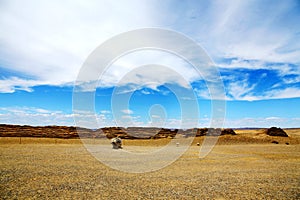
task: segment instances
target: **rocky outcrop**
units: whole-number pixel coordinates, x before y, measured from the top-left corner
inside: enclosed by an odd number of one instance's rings
[[[101,128],[101,129],[106,137],[110,139],[113,138],[118,137],[122,139],[154,139],[171,137],[174,138],[178,131],[178,129],[170,129],[160,128],[140,127],[130,127],[126,128],[116,127],[104,127],[106,128]]]
[[[209,128],[206,133],[206,135],[210,136],[214,136],[227,135],[236,135],[236,134],[233,129],[225,128],[227,129],[213,128]]]
[[[0,137],[37,137],[58,138],[79,138],[78,133],[82,134],[83,136],[85,133],[88,138],[92,133],[92,131],[88,129],[72,127],[62,126],[30,126],[26,125],[22,126],[18,125],[10,125],[0,124]]]
[[[198,128],[182,130],[180,129],[156,128],[148,127],[130,127],[126,128],[118,127],[106,127],[95,130],[87,129],[85,128],[61,126],[44,126],[12,125],[0,124],[0,137],[36,137],[59,138],[106,138],[112,139],[117,137],[123,139],[149,139],[170,138],[174,138],[178,134],[187,137],[203,136],[208,135],[212,136],[225,135],[236,135],[232,129],[226,129]]]
[[[196,128],[183,130],[181,129],[156,128],[148,127],[130,127],[126,128],[116,127],[106,127],[101,129],[106,137],[110,139],[113,138],[118,137],[124,139],[150,139],[169,138],[173,138],[178,134],[182,135],[186,137],[196,137],[208,135],[212,136],[227,135],[236,135],[236,134],[233,129],[224,129],[202,128]]]
[[[124,130],[125,129],[123,129],[119,127],[106,127],[98,130],[101,131],[102,131],[105,136],[110,139],[117,137],[124,139],[129,139],[129,138]]]
[[[221,131],[221,135],[237,135],[233,129],[227,128],[226,129],[222,129]]]
[[[173,138],[175,137],[178,131],[178,129],[170,129],[162,128],[157,134],[152,137],[153,139],[162,138],[169,138],[167,137]]]
[[[208,128],[198,128],[197,131],[196,136],[205,136],[207,134],[208,130]]]
[[[274,127],[272,127],[268,129],[267,128],[266,133],[267,135],[272,136],[288,137],[287,133],[282,129],[280,128]]]

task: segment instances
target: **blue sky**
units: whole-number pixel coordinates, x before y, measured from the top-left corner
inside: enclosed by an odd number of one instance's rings
[[[203,77],[197,75],[189,63],[164,51],[144,50],[133,52],[114,61],[100,81],[95,93],[95,109],[90,113],[73,112],[73,92],[74,82],[84,62],[95,48],[113,36],[135,29],[152,27],[173,30],[185,35],[201,46],[217,67],[223,82],[226,103],[224,127],[267,127],[271,126],[292,127],[300,127],[300,25],[300,4],[298,0],[274,1],[149,1],[105,1],[27,1],[5,0],[0,3],[0,123],[40,125],[75,125],[74,116],[78,117],[84,126],[91,127],[125,125],[179,127],[183,117],[194,126],[195,119],[199,126],[210,126],[212,119],[213,110],[210,92]],[[172,90],[183,91],[190,86],[195,95],[199,110],[197,117],[184,115],[180,102],[191,103],[182,92],[176,95]],[[113,106],[112,95],[115,91],[119,102],[130,94],[130,98],[126,105]],[[88,84],[81,85],[87,92],[91,92]],[[88,117],[97,117],[97,124],[91,122]],[[186,106],[187,111],[193,113],[195,109],[191,106]],[[167,67],[140,67],[153,64]]]

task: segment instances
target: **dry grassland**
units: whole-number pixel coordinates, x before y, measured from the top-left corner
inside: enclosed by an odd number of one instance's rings
[[[131,174],[113,170],[99,162],[85,149],[80,140],[76,139],[66,139],[22,138],[20,143],[20,138],[0,138],[0,199],[7,199],[300,199],[300,131],[291,129],[286,132],[292,137],[286,138],[272,137],[261,134],[260,130],[237,130],[238,136],[221,136],[218,143],[210,154],[203,159],[198,159],[199,147],[195,143],[202,142],[203,137],[196,138],[188,151],[178,160],[164,169],[158,171],[140,174]],[[124,147],[141,146],[145,148],[164,145],[169,142],[167,138],[159,140],[124,140]],[[275,139],[280,144],[271,144]],[[95,144],[100,141],[94,139]]]

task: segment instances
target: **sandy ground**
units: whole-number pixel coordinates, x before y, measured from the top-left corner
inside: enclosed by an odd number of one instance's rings
[[[202,142],[204,138],[196,138],[192,145],[185,154],[172,164],[158,171],[137,174],[127,173],[111,169],[100,162],[88,152],[79,140],[48,139],[38,138],[21,138],[21,145],[20,138],[0,138],[0,199],[52,199],[56,198],[63,199],[300,199],[300,130],[288,130],[289,138],[280,138],[261,135],[259,131],[248,131],[240,130],[237,136],[222,136],[210,154],[203,159],[199,159],[199,147],[195,143]],[[124,149],[132,150],[136,149],[149,150],[168,144],[168,139],[146,141],[140,140],[124,141]],[[92,140],[90,142],[96,145],[102,141]],[[272,144],[273,140],[277,140],[280,144]],[[131,163],[132,167],[136,167],[136,163]]]

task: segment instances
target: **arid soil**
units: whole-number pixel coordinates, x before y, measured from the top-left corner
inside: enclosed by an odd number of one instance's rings
[[[289,137],[268,136],[261,130],[234,130],[238,135],[228,135],[220,136],[218,142],[209,155],[202,159],[198,157],[200,148],[204,137],[197,137],[187,152],[172,164],[160,170],[153,172],[137,174],[126,173],[111,169],[98,161],[87,151],[79,139],[36,138],[6,137],[0,138],[0,199],[300,199],[300,129],[290,129],[285,130]],[[139,146],[143,148],[150,148],[164,145],[169,142],[170,138],[165,139],[131,140],[124,140],[124,149]],[[98,143],[100,139],[91,139],[91,142]],[[275,140],[279,143],[271,143]]]

